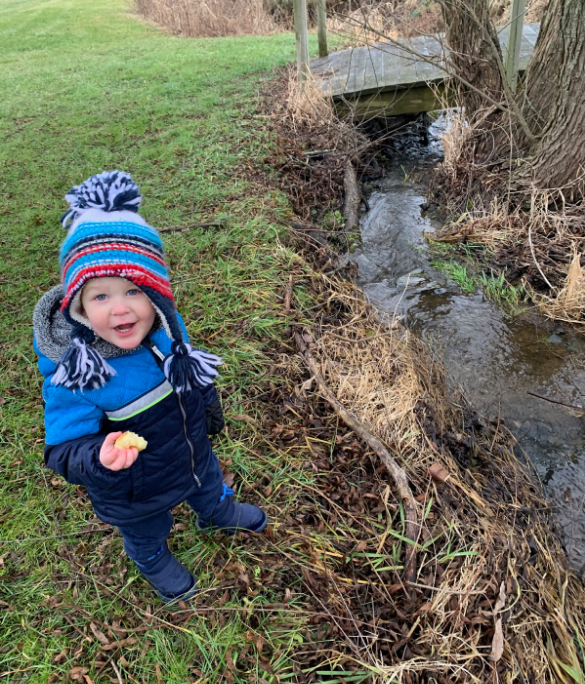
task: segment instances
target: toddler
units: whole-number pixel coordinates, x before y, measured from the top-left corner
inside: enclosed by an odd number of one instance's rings
[[[208,437],[223,429],[223,415],[213,380],[218,374],[219,356],[191,347],[184,324],[174,306],[160,235],[137,214],[141,198],[137,186],[126,173],[115,171],[95,175],[65,195],[71,207],[61,220],[68,232],[60,252],[61,284],[42,296],[34,311],[34,345],[44,379],[43,391],[46,434],[45,463],[71,483],[86,487],[97,517],[121,530],[125,551],[165,603],[193,597],[197,580],[171,553],[166,542],[174,520],[169,510],[186,500],[197,515],[197,526],[201,531],[261,532],[267,524],[267,515],[256,506],[234,502],[233,492],[223,484],[223,474]],[[139,453],[136,447],[116,448],[115,441],[125,431],[135,432],[147,441],[147,447]]]

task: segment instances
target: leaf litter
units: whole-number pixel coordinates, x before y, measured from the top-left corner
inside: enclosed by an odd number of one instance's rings
[[[477,414],[464,398],[447,390],[443,369],[427,348],[392,318],[372,309],[352,282],[341,278],[336,263],[337,234],[316,237],[307,230],[307,217],[314,216],[322,192],[321,206],[341,205],[338,192],[347,160],[369,165],[357,152],[362,142],[332,115],[329,123],[288,119],[281,107],[274,117],[279,146],[287,151],[282,187],[289,188],[302,224],[290,239],[312,270],[302,281],[319,303],[308,322],[301,312],[292,312],[293,321],[310,344],[329,388],[344,406],[386,444],[405,470],[418,505],[417,578],[407,588],[401,577],[408,541],[404,535],[404,511],[388,474],[369,449],[338,421],[291,344],[276,366],[287,382],[271,396],[269,404],[285,406],[278,421],[264,420],[267,445],[288,452],[310,443],[311,460],[303,465],[318,475],[318,486],[295,490],[295,513],[289,513],[275,531],[275,545],[283,533],[296,554],[288,557],[291,572],[296,568],[313,610],[313,641],[295,674],[298,681],[315,681],[308,667],[327,664],[367,673],[373,682],[580,682],[584,663],[585,591],[580,579],[571,571],[536,474],[501,420],[488,421]],[[309,150],[333,149],[324,172],[323,159],[305,154]]]

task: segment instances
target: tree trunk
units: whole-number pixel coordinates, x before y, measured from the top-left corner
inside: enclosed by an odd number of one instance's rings
[[[497,60],[501,58],[500,49],[494,26],[490,18],[487,0],[443,0],[442,7],[446,28],[446,36],[451,54],[451,61],[455,71],[461,78],[455,80],[459,96],[459,102],[465,109],[468,120],[472,123],[481,112],[485,112],[488,102],[485,96],[498,103],[502,100],[503,86]],[[474,86],[469,87],[461,79]]]
[[[525,88],[521,98],[522,108],[529,126],[538,139],[535,145],[524,145],[531,153],[530,166],[521,169],[519,177],[525,186],[531,186],[539,190],[564,188],[563,194],[569,201],[583,198],[583,185],[575,181],[585,172],[585,0],[551,0],[543,19],[538,40],[526,74]]]
[[[516,158],[510,190],[518,189],[520,199],[536,191],[551,191],[551,196],[574,202],[583,198],[585,185],[580,179],[585,172],[585,0],[551,0],[545,11],[538,40],[524,80],[515,99],[511,100],[511,92],[504,86],[501,68],[502,63],[494,27],[489,17],[488,0],[441,0],[447,30],[446,36],[455,73],[474,87],[460,85],[458,89],[458,104],[464,107],[470,126],[478,125],[474,141],[474,163],[500,159],[503,165]],[[497,107],[498,102],[502,105],[505,115]]]
[[[473,139],[471,155],[475,164],[486,164],[500,157],[503,149],[509,141],[502,140],[501,131],[510,128],[502,122],[505,117],[497,105],[504,100],[504,89],[500,67],[502,63],[499,43],[494,26],[489,16],[488,0],[442,0],[442,7],[446,28],[446,36],[450,51],[451,70],[454,75],[453,85],[456,89],[455,101],[464,109],[467,121],[477,132]]]

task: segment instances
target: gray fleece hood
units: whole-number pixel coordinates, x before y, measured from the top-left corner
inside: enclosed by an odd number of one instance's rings
[[[35,308],[33,316],[33,330],[36,343],[40,351],[51,360],[58,363],[70,344],[71,338],[72,325],[68,322],[60,311],[60,306],[65,292],[61,284],[49,291],[40,299]],[[131,353],[135,350],[128,350],[122,349],[98,337],[91,346],[104,358],[112,358],[121,356]]]

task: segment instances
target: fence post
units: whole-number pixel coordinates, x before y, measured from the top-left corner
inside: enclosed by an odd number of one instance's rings
[[[307,11],[306,0],[293,0],[294,23],[295,27],[298,73],[299,81],[306,81],[310,73],[309,64],[308,33],[307,22]]]
[[[316,0],[317,10],[318,34],[319,57],[328,57],[327,34],[327,29],[326,24],[327,20],[326,9],[326,0]]]
[[[526,0],[512,0],[510,29],[509,38],[506,56],[506,77],[513,93],[516,91],[521,43],[522,38]]]

